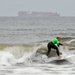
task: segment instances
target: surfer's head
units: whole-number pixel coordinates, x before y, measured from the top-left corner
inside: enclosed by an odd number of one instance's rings
[[[60,36],[59,36],[56,37],[60,42],[61,38]]]

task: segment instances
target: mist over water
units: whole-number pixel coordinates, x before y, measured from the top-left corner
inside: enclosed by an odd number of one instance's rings
[[[72,57],[64,60],[61,60],[57,61],[53,59],[58,57],[55,51],[56,50],[52,50],[48,58],[46,55],[47,51],[47,46],[48,40],[52,38],[57,36],[61,36],[62,38],[61,42],[69,45],[62,47],[61,45],[60,50],[60,52],[62,56],[75,55],[75,22],[75,18],[73,17],[62,17],[48,18],[50,17],[42,18],[24,18],[16,17],[6,18],[2,17],[4,18],[0,18],[0,74],[3,75],[51,75],[49,74],[56,75],[64,75],[62,74],[70,75],[75,74],[75,56]]]

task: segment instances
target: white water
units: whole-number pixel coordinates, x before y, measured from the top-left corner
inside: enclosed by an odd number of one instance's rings
[[[75,57],[73,57],[69,59],[62,61],[52,61],[53,60],[52,57],[50,62],[49,60],[49,62],[45,61],[51,58],[49,58],[45,55],[44,54],[40,54],[40,52],[36,58],[36,51],[41,47],[43,46],[41,45],[37,47],[33,47],[32,50],[31,50],[24,52],[23,56],[20,55],[19,58],[16,57],[13,52],[14,52],[15,49],[17,51],[19,49],[25,49],[22,47],[17,46],[13,47],[8,47],[6,48],[2,51],[0,51],[0,74],[3,75],[3,74],[6,75],[48,75],[52,74],[53,75],[57,75],[55,74],[60,75],[61,73],[61,75],[65,74],[68,75],[75,74],[75,67],[74,67],[75,65],[74,60],[75,62]],[[63,55],[67,55],[72,53],[68,50],[68,47],[60,47],[60,51],[61,51]]]

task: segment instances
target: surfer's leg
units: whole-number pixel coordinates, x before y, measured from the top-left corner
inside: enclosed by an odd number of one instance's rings
[[[47,57],[48,56],[51,50],[52,49],[48,49],[47,53]]]
[[[58,56],[59,56],[59,51],[57,47],[56,51]]]
[[[60,55],[60,54],[58,49],[59,48],[54,45],[54,47],[52,48],[56,49],[56,52],[59,57]]]
[[[51,50],[50,43],[47,45],[48,51],[47,52],[47,56],[48,56]]]

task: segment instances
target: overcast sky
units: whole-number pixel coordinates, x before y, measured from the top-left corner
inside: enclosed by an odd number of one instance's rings
[[[75,16],[75,0],[0,0],[0,16],[17,16],[19,10],[20,11],[39,11],[54,12],[55,13],[56,12],[63,16]]]

